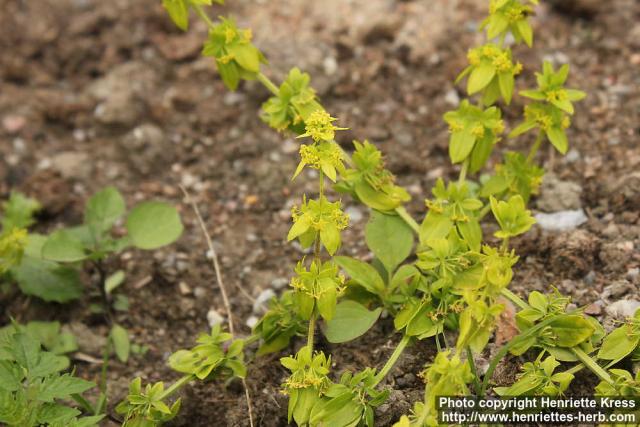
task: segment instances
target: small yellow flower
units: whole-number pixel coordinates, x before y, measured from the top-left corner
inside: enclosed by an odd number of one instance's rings
[[[341,128],[334,126],[332,122],[338,119],[330,116],[326,111],[319,109],[312,113],[306,120],[305,127],[306,132],[298,137],[299,138],[310,136],[315,142],[324,141],[331,141],[334,139],[336,130],[344,130],[347,128]]]

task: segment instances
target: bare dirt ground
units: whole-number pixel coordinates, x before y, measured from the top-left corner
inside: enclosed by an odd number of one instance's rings
[[[310,177],[289,181],[297,163],[297,145],[291,136],[276,134],[260,121],[257,111],[269,94],[256,82],[244,83],[235,94],[224,89],[211,61],[198,56],[207,29],[197,22],[188,33],[178,32],[156,0],[37,0],[0,0],[0,198],[14,188],[40,200],[44,207],[37,229],[43,231],[80,222],[85,198],[106,185],[116,185],[130,202],[158,197],[180,204],[179,183],[196,197],[222,258],[223,273],[232,290],[233,314],[247,335],[253,302],[237,289],[242,288],[253,298],[286,282],[301,252],[285,242],[291,204],[314,186]],[[278,82],[294,64],[308,72],[326,108],[351,130],[339,135],[346,148],[352,139],[369,139],[384,151],[390,168],[415,197],[408,209],[417,217],[424,214],[424,199],[437,178],[457,175],[447,158],[447,129],[441,114],[455,106],[463,93],[451,83],[465,64],[465,51],[483,38],[475,29],[487,11],[481,0],[328,0],[323,2],[246,0],[215,7],[211,15],[232,13],[242,26],[252,26],[256,43],[271,61],[266,73]],[[511,288],[519,294],[556,286],[602,319],[613,319],[612,302],[639,299],[640,271],[640,3],[632,0],[614,0],[581,9],[571,5],[594,2],[564,2],[563,11],[542,4],[534,21],[536,38],[533,49],[517,47],[513,53],[526,65],[520,88],[533,83],[532,73],[544,59],[571,64],[570,84],[590,94],[578,107],[570,134],[571,151],[564,159],[545,150],[542,157],[550,174],[532,207],[547,211],[582,208],[590,219],[578,229],[555,233],[538,228],[513,243],[521,256]],[[112,406],[125,395],[128,381],[137,375],[149,382],[176,378],[165,362],[172,351],[192,345],[197,333],[208,328],[207,313],[213,309],[225,315],[201,234],[189,206],[181,205],[186,230],[179,243],[150,255],[126,251],[111,267],[127,270],[125,289],[131,309],[117,320],[128,327],[135,342],[150,347],[125,365],[113,362],[109,375]],[[62,306],[28,299],[16,291],[0,296],[0,322],[59,319],[77,334],[82,352],[98,358],[106,326],[88,310],[91,292],[79,303]],[[182,414],[171,424],[178,426],[248,425],[241,385],[199,384],[185,390]],[[377,424],[387,427],[422,396],[423,386],[417,375],[435,350],[426,341],[409,349],[387,383],[394,390],[388,403],[378,409]],[[248,380],[260,426],[286,425],[286,400],[278,388],[286,374],[274,355],[251,362]],[[363,338],[339,347],[321,341],[321,347],[331,352],[339,369],[381,366],[397,340],[391,322],[382,320]],[[346,234],[343,253],[367,256],[361,232],[368,212],[345,199],[354,227]],[[79,374],[96,380],[101,365],[77,361]],[[513,126],[523,101],[517,98],[505,119]],[[503,140],[493,158],[498,162],[500,150],[516,148],[513,141]],[[503,378],[513,378],[513,369],[502,369]],[[585,378],[572,392],[592,385]]]

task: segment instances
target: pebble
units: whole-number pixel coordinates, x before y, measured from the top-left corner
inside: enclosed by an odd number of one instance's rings
[[[358,207],[354,206],[350,206],[346,208],[345,212],[349,217],[350,223],[354,224],[360,222],[363,218],[363,214],[361,210]]]
[[[193,291],[194,296],[198,299],[200,299],[206,297],[206,291],[203,287],[197,286]]]
[[[183,295],[188,295],[192,293],[192,291],[191,289],[186,282],[182,281],[178,283],[178,285],[180,293]]]
[[[272,289],[268,288],[262,291],[258,296],[255,301],[253,305],[253,312],[257,314],[261,314],[266,312],[268,308],[267,304],[272,298],[276,296],[275,292]]]
[[[26,125],[26,121],[25,117],[11,114],[4,117],[2,121],[3,128],[10,134],[14,134],[18,132]]]
[[[622,319],[633,316],[638,308],[640,308],[640,301],[632,300],[620,300],[613,303],[606,307],[606,312],[611,316],[615,318]]]
[[[635,288],[629,281],[625,280],[617,280],[612,283],[604,288],[601,294],[601,298],[604,300],[608,300],[610,298],[616,299],[622,297],[628,293],[633,292]]]
[[[286,139],[282,144],[282,151],[287,154],[295,153],[299,150],[300,144],[296,144],[293,140],[294,139]]]
[[[56,155],[51,158],[51,168],[59,172],[64,178],[76,178],[80,180],[86,179],[91,175],[93,164],[89,159],[89,157],[86,153],[80,152],[76,152],[66,151],[68,152],[63,152]]]
[[[253,329],[258,322],[259,322],[259,318],[256,316],[252,315],[248,317],[245,323],[246,326],[252,329]]]
[[[335,58],[331,56],[324,58],[323,65],[324,71],[329,77],[337,72],[338,66],[337,62]]]
[[[574,210],[567,210],[551,213],[538,213],[534,215],[537,222],[543,230],[554,231],[563,231],[572,230],[585,223],[588,219],[583,210],[581,209]]]
[[[224,321],[224,317],[220,314],[214,309],[210,309],[207,313],[206,318],[207,316],[207,321],[210,327],[214,328],[213,327],[220,324]]]
[[[581,201],[582,187],[578,184],[574,182],[561,180],[552,174],[548,174],[544,179],[540,191],[540,196],[537,200],[537,207],[541,210],[547,212],[556,212],[564,210],[577,209],[582,207]]]
[[[454,107],[458,106],[460,102],[460,98],[458,92],[454,89],[450,89],[445,95],[444,99],[446,103]]]
[[[280,290],[284,288],[289,285],[289,281],[287,278],[283,277],[278,277],[280,278],[273,279],[270,284],[271,287],[276,290]]]
[[[565,161],[571,163],[575,162],[579,160],[580,160],[581,156],[580,152],[574,149],[571,149],[567,154],[565,157]]]

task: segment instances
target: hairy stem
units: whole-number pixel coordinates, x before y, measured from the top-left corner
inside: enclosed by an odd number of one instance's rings
[[[203,9],[201,5],[195,2],[190,2],[189,4],[195,11],[198,15],[207,25],[210,29],[214,27],[215,25]]]
[[[257,72],[257,78],[273,95],[278,96],[279,94],[279,90],[277,86],[265,75],[261,72]]]
[[[307,341],[307,345],[310,349],[311,352],[313,352],[314,341],[315,331],[316,318],[317,316],[314,308],[314,311],[311,316],[309,322]]]
[[[505,287],[503,290],[502,288],[501,294],[516,305],[521,309],[526,309],[531,307],[524,301],[524,300],[514,293]]]
[[[538,133],[535,141],[527,157],[527,163],[531,163],[532,162],[540,147],[544,137],[544,132],[541,128]]]
[[[458,180],[458,184],[460,185],[464,183],[466,179],[466,177],[468,170],[470,161],[468,157],[463,161]]]
[[[533,336],[557,319],[559,315],[552,316],[538,324],[523,332],[501,348],[491,360],[489,367],[483,379],[482,386],[480,392],[480,397],[483,397],[486,393],[489,383],[498,364],[507,354],[511,349],[521,342]]]
[[[158,400],[162,400],[170,396],[182,387],[194,379],[195,379],[195,376],[191,374],[188,374],[175,381],[172,385],[167,388],[158,396]]]
[[[404,206],[400,206],[396,208],[395,207],[395,211],[416,234],[419,234],[420,228],[420,226],[414,219],[407,211]]]
[[[590,370],[595,374],[602,380],[607,382],[613,385],[614,381],[606,370],[605,370],[599,365],[587,354],[579,347],[574,347],[570,349],[574,355]]]
[[[406,335],[405,334],[383,367],[375,377],[373,388],[377,385],[383,380],[393,367],[403,352],[410,341],[411,337]]]

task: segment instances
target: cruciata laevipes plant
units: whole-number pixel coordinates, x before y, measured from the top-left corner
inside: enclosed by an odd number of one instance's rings
[[[532,292],[525,301],[508,289],[518,257],[509,245],[510,239],[526,233],[535,222],[526,204],[537,192],[545,171],[536,164],[536,155],[545,140],[563,155],[569,150],[567,133],[576,102],[585,97],[583,92],[565,87],[570,66],[555,68],[547,61],[536,75],[537,88],[517,92],[527,100],[522,120],[507,136],[514,139],[535,130],[536,138],[527,154],[508,151],[492,172],[484,171],[495,146],[504,136],[503,108],[508,108],[516,92],[515,79],[524,69],[514,58],[509,44],[534,45],[530,20],[538,0],[490,0],[489,16],[481,23],[489,41],[468,51],[468,64],[455,82],[466,80],[467,99],[443,117],[450,129],[449,154],[452,164],[461,166],[458,179],[448,183],[439,178],[424,206],[428,209],[420,224],[402,206],[411,198],[386,168],[381,152],[369,141],[355,141],[351,156],[335,140],[335,133],[343,129],[321,104],[310,84],[310,76],[294,67],[278,87],[262,71],[267,59],[253,44],[251,30],[239,28],[231,17],[213,21],[202,8],[211,0],[163,0],[173,22],[186,31],[191,9],[210,27],[202,54],[213,58],[224,84],[235,91],[242,80],[259,80],[272,95],[262,106],[262,120],[277,131],[294,133],[301,139],[299,165],[292,175],[294,179],[307,168],[317,171],[317,194],[302,196],[299,205],[292,208],[292,224],[287,237],[313,253],[297,262],[289,291],[272,301],[271,309],[258,323],[250,340],[260,340],[259,354],[284,350],[295,336],[306,336],[306,343],[293,355],[280,359],[291,375],[283,382],[283,391],[289,396],[288,419],[302,426],[373,426],[375,408],[385,400],[388,392],[378,387],[408,345],[417,340],[431,339],[439,352],[423,373],[426,397],[396,423],[398,427],[437,425],[436,397],[488,393],[495,366],[508,355],[537,354],[512,386],[492,389],[496,395],[559,395],[568,388],[576,372],[586,367],[602,380],[595,392],[604,395],[638,395],[638,378],[625,370],[609,368],[622,359],[636,354],[640,338],[637,316],[607,336],[602,326],[580,308],[568,310],[570,299],[554,290],[548,294]],[[326,340],[336,344],[360,337],[375,323],[383,310],[388,311],[401,338],[383,368],[364,367],[360,372],[345,372],[338,381],[333,379],[331,357],[314,346],[318,322],[323,322]],[[334,191],[348,196],[372,209],[364,238],[375,259],[370,263],[338,254],[342,232],[350,223],[340,201],[327,191],[332,183]],[[508,299],[520,310],[515,317],[519,334],[497,351],[484,374],[477,370],[473,358],[485,350]],[[486,239],[480,223],[490,211],[497,224],[497,247]],[[560,371],[561,363],[576,363],[571,369]]]

